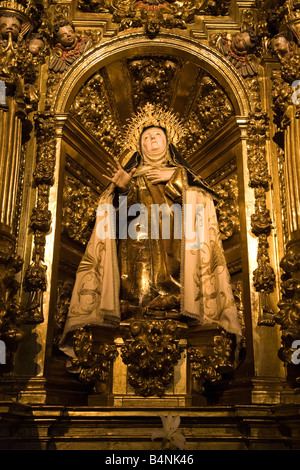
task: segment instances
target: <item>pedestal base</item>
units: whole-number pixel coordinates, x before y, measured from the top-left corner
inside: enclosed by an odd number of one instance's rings
[[[189,327],[185,324],[174,320],[154,320],[139,319],[122,323],[119,330],[114,333],[107,334],[99,328],[93,327],[82,328],[74,334],[74,350],[77,356],[75,363],[80,369],[79,376],[82,381],[93,386],[93,393],[89,395],[88,403],[92,405],[136,407],[187,406],[207,403],[204,393],[206,382],[216,383],[222,380],[222,373],[232,371],[235,366],[235,338],[217,326]]]

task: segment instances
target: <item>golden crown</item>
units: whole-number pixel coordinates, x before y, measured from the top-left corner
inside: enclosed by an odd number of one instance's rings
[[[124,148],[135,151],[139,151],[140,141],[140,137],[143,129],[150,127],[163,127],[166,131],[169,144],[170,143],[177,144],[186,133],[186,131],[178,117],[173,113],[160,106],[155,104],[147,103],[146,105],[138,110],[135,116],[132,117],[126,129],[127,135],[125,141]]]
[[[30,9],[31,5],[34,2],[27,0],[0,0],[0,14],[2,10],[3,11],[16,14],[17,18],[18,17],[24,21],[28,21],[28,10]]]

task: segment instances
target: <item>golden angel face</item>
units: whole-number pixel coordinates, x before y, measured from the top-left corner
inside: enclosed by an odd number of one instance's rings
[[[154,156],[161,153],[166,149],[167,141],[165,132],[160,128],[156,127],[152,127],[145,130],[142,134],[141,141],[141,145],[142,149],[149,155],[153,155]]]
[[[57,35],[58,42],[63,46],[65,47],[69,47],[73,45],[75,43],[76,39],[76,35],[74,30],[71,25],[67,25],[59,28]]]
[[[251,39],[249,33],[245,32],[244,32],[236,35],[233,39],[233,44],[237,51],[238,50],[240,52],[247,52],[251,47]]]
[[[271,40],[271,46],[274,52],[281,57],[283,57],[287,55],[291,52],[291,45],[289,41],[283,36],[277,36]]]
[[[8,39],[9,35],[10,32],[12,37],[12,38],[15,42],[17,39],[21,29],[21,24],[17,17],[9,17],[1,16],[0,19],[0,33],[4,39]]]

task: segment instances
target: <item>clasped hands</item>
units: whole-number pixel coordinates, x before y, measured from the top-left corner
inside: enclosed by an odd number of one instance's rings
[[[126,192],[129,188],[129,186],[136,168],[133,168],[129,173],[124,170],[116,157],[114,157],[115,164],[108,162],[107,171],[109,176],[103,174],[104,177],[114,183],[117,188],[122,192]],[[152,184],[167,182],[172,176],[175,170],[173,169],[167,168],[162,170],[156,169],[149,170],[146,174],[146,177],[150,180]]]

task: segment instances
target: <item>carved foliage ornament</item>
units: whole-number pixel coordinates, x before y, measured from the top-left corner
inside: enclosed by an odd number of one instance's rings
[[[194,381],[194,388],[199,392],[203,391],[205,381],[207,380],[213,383],[222,379],[221,373],[227,371],[232,370],[234,366],[232,357],[233,345],[232,339],[223,330],[220,333],[215,335],[213,341],[213,347],[212,351],[209,351],[204,348],[198,347],[189,348],[189,357],[192,369],[192,374]]]
[[[89,79],[81,89],[77,95],[70,109],[70,113],[82,124],[87,131],[91,133],[104,149],[113,154],[118,154],[121,149],[121,132],[114,118],[107,96],[104,81],[102,74],[98,72]],[[99,122],[101,122],[101,126],[99,126]]]
[[[238,201],[238,192],[237,175],[235,175],[230,178],[222,182],[218,185],[213,188],[218,193],[219,199],[216,209],[218,218],[219,227],[222,240],[226,240],[235,234],[239,232],[240,228],[239,214]]]
[[[162,396],[165,392],[166,387],[172,382],[174,365],[179,361],[182,352],[182,348],[176,338],[176,334],[178,329],[177,322],[172,320],[158,321],[143,321],[135,320],[130,325],[130,336],[124,342],[121,354],[124,362],[128,367],[128,378],[130,385],[134,388],[136,395],[149,396]]]
[[[34,234],[34,245],[32,261],[25,274],[24,285],[26,291],[29,292],[28,307],[30,314],[28,320],[29,323],[38,323],[43,321],[42,306],[42,297],[43,293],[46,289],[46,266],[44,263],[44,255],[46,240],[46,235],[49,231],[51,226],[51,213],[48,208],[50,187],[54,184],[55,152],[56,143],[55,138],[55,125],[53,116],[49,114],[38,113],[35,119],[35,129],[37,141],[37,149],[36,153],[37,157],[36,166],[34,173],[34,179],[37,189],[37,197],[36,206],[33,208],[30,221],[30,227]]]
[[[256,290],[260,295],[261,307],[261,311],[258,322],[259,325],[274,326],[275,322],[274,317],[274,313],[270,306],[269,295],[274,289],[275,285],[275,274],[273,269],[270,264],[270,260],[268,250],[269,247],[268,238],[273,227],[269,209],[267,208],[266,197],[266,191],[269,191],[270,178],[266,156],[266,140],[268,137],[268,126],[269,122],[267,114],[262,111],[261,106],[257,104],[254,112],[249,115],[248,129],[248,163],[250,180],[249,185],[255,190],[255,211],[251,218],[251,223],[252,231],[258,238],[257,267],[253,273],[253,283]]]
[[[275,114],[274,121],[280,131],[284,131],[290,123],[289,108],[294,105],[297,107],[296,117],[300,117],[300,111],[299,94],[293,84],[297,85],[300,75],[300,54],[295,54],[290,58],[285,57],[280,60],[280,64],[281,66],[279,71],[274,71],[272,75],[272,93],[273,109]]]
[[[125,65],[128,71],[133,94],[133,103],[135,108],[146,105],[147,101],[158,103],[164,106],[169,106],[171,99],[176,78],[181,65],[179,60],[174,58],[149,56],[150,57],[136,57],[125,62]]]
[[[205,76],[201,78],[200,85],[197,83],[198,92],[188,117],[186,126],[188,130],[179,143],[178,148],[184,155],[188,156],[197,150],[210,136],[224,125],[233,114],[233,107],[228,97],[222,88],[209,76]]]
[[[88,329],[82,328],[76,330],[73,336],[73,346],[76,357],[73,361],[73,366],[78,367],[79,371],[79,379],[86,384],[94,384],[94,392],[101,392],[106,391],[106,386],[112,362],[117,357],[117,347],[113,344],[99,344],[94,340],[93,335]]]

